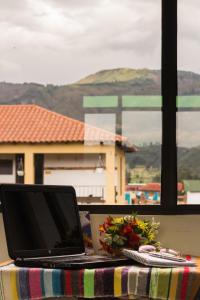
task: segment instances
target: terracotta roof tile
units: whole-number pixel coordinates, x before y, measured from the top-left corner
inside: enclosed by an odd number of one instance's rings
[[[160,192],[161,190],[161,184],[159,183],[149,183],[145,184],[139,184],[127,185],[126,190],[129,191],[155,191]],[[177,189],[180,193],[183,189],[183,183],[177,183]]]
[[[54,112],[48,110],[36,105],[0,105],[0,143],[50,143],[73,142],[101,142],[99,141],[106,142],[126,141],[126,138],[119,135],[116,135],[108,131],[98,128],[92,126],[79,121]]]

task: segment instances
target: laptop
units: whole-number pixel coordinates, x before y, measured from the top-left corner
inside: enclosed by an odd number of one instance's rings
[[[70,186],[25,185],[13,184],[2,184],[0,187],[0,196],[8,250],[10,258],[14,260],[15,265],[22,267],[54,268],[67,269],[95,268],[102,267],[116,266],[134,264],[133,260],[125,257],[119,258],[115,258],[97,255],[92,256],[86,255],[84,245],[75,190]]]

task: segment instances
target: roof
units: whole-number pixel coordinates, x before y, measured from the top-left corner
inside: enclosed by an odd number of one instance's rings
[[[128,185],[127,188],[128,191],[156,191],[154,192],[158,191],[160,192],[161,189],[160,184],[160,183],[149,183],[145,184],[136,184]]]
[[[52,143],[75,142],[82,142],[86,141],[95,142],[122,142],[127,140],[127,138],[93,126],[86,124],[82,122],[65,116],[36,105],[28,105],[0,105],[0,143]]]
[[[145,184],[136,184],[128,185],[127,187],[127,191],[142,191],[146,192],[144,191],[155,192],[161,192],[161,184],[159,183],[149,183]],[[177,189],[180,193],[183,189],[183,184],[181,183],[177,183]]]

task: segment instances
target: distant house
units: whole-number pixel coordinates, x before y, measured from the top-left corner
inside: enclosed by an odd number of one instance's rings
[[[128,193],[129,191],[133,202],[136,204],[138,203],[136,202],[141,202],[141,204],[143,204],[142,202],[152,203],[156,204],[160,202],[160,199],[161,187],[160,183],[149,183],[145,184],[132,184],[127,186],[126,189]]]
[[[122,144],[126,142],[126,138],[98,128],[91,126],[79,121],[51,111],[35,105],[0,105],[0,182],[18,183],[20,182],[30,184],[35,183],[73,185],[75,188],[80,201],[99,202],[104,201],[109,204],[118,203],[123,203],[125,188],[125,156]],[[136,150],[132,146],[131,151]]]
[[[137,201],[141,202],[141,197],[143,201],[143,202],[147,204],[156,204],[160,203],[161,193],[161,184],[157,182],[158,183],[153,182],[155,183],[139,184],[130,184],[126,186],[126,195],[127,193],[131,196],[129,197],[133,200],[130,202],[135,202],[137,205]],[[183,183],[179,183],[181,182],[177,183],[177,191],[179,195],[182,195],[183,191]],[[182,199],[183,197],[182,196],[178,196],[178,201],[183,201]]]
[[[183,185],[184,193],[186,196],[187,205],[188,204],[199,204],[200,202],[200,180],[183,180]]]

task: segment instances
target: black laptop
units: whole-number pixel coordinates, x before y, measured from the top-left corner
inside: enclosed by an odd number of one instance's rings
[[[56,186],[34,185],[2,184],[0,187],[0,198],[2,205],[2,209],[6,236],[9,256],[12,258],[17,266],[30,267],[55,268],[69,269],[92,268],[133,264],[133,260],[124,257],[120,258],[113,258],[105,256],[89,256],[85,254],[83,238],[75,192],[74,188],[70,186]]]

